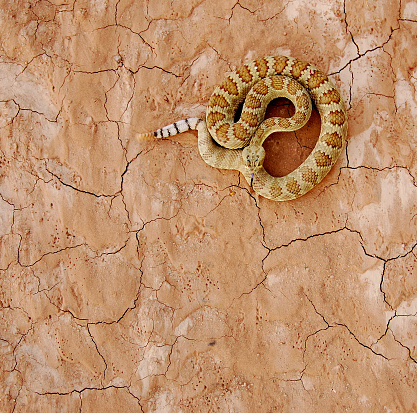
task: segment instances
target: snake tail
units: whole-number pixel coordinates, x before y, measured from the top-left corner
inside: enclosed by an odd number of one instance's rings
[[[171,136],[191,130],[196,130],[199,123],[203,122],[203,120],[199,118],[188,118],[173,123],[169,125],[163,127],[153,132],[145,133],[138,134],[138,139],[141,140],[154,138],[159,139],[163,138],[167,138]]]

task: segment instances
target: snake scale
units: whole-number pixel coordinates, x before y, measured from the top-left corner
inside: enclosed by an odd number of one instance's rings
[[[228,75],[214,91],[209,100],[205,121],[198,118],[188,118],[164,127],[152,133],[139,134],[139,139],[152,137],[165,138],[190,130],[198,130],[198,150],[206,163],[216,168],[240,170],[254,191],[266,198],[277,201],[291,200],[302,196],[318,184],[332,168],[341,152],[347,132],[347,116],[345,106],[339,92],[327,76],[314,66],[296,58],[281,56],[269,56],[252,61],[240,67]],[[263,167],[265,152],[262,144],[271,133],[281,131],[291,131],[301,128],[309,119],[312,107],[311,98],[319,112],[321,120],[321,131],[314,149],[300,166],[284,177],[273,177]],[[279,117],[264,119],[267,105],[278,96],[288,98],[294,105],[297,112],[290,118]],[[239,121],[234,121],[235,113],[244,101]]]

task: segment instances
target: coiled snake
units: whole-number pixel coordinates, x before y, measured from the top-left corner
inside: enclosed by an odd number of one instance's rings
[[[333,166],[342,150],[347,131],[347,115],[343,101],[338,91],[328,77],[312,65],[296,58],[281,56],[271,56],[258,59],[244,65],[229,74],[225,79],[214,91],[209,101],[205,121],[198,118],[190,118],[176,122],[151,133],[139,134],[138,139],[150,137],[164,138],[190,130],[198,130],[198,147],[203,160],[215,168],[239,170],[254,190],[262,196],[277,201],[295,199],[305,194],[320,182]],[[281,131],[292,131],[301,128],[309,119],[312,107],[311,98],[319,112],[321,120],[321,131],[315,147],[304,162],[296,169],[284,177],[273,177],[263,167],[265,152],[262,144],[271,133]],[[269,118],[264,121],[266,106],[277,97],[287,97],[294,105],[297,112],[290,118]],[[242,102],[244,102],[240,119],[235,124],[234,119],[235,113]]]

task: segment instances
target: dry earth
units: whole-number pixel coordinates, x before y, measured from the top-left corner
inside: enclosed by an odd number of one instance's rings
[[[0,408],[0,412],[410,412],[417,412],[417,184],[417,96],[417,1],[398,0],[170,0],[0,0],[0,18]],[[203,116],[210,94],[227,72],[254,58],[277,54],[296,56],[328,72],[346,101],[350,123],[345,151],[325,180],[308,194],[294,201],[278,203],[256,196],[237,172],[217,170],[206,165],[199,156],[194,131],[163,141],[137,141],[136,135],[188,116]],[[275,135],[266,141],[268,171],[281,176],[300,164],[312,148],[318,135],[318,118],[313,116],[312,125],[299,133]],[[278,101],[269,112],[289,113],[285,102]]]

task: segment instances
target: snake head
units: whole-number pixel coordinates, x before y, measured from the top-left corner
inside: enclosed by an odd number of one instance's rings
[[[263,164],[265,156],[265,152],[264,147],[260,146],[251,145],[244,148],[242,154],[244,164],[250,171],[254,171],[260,168]]]

